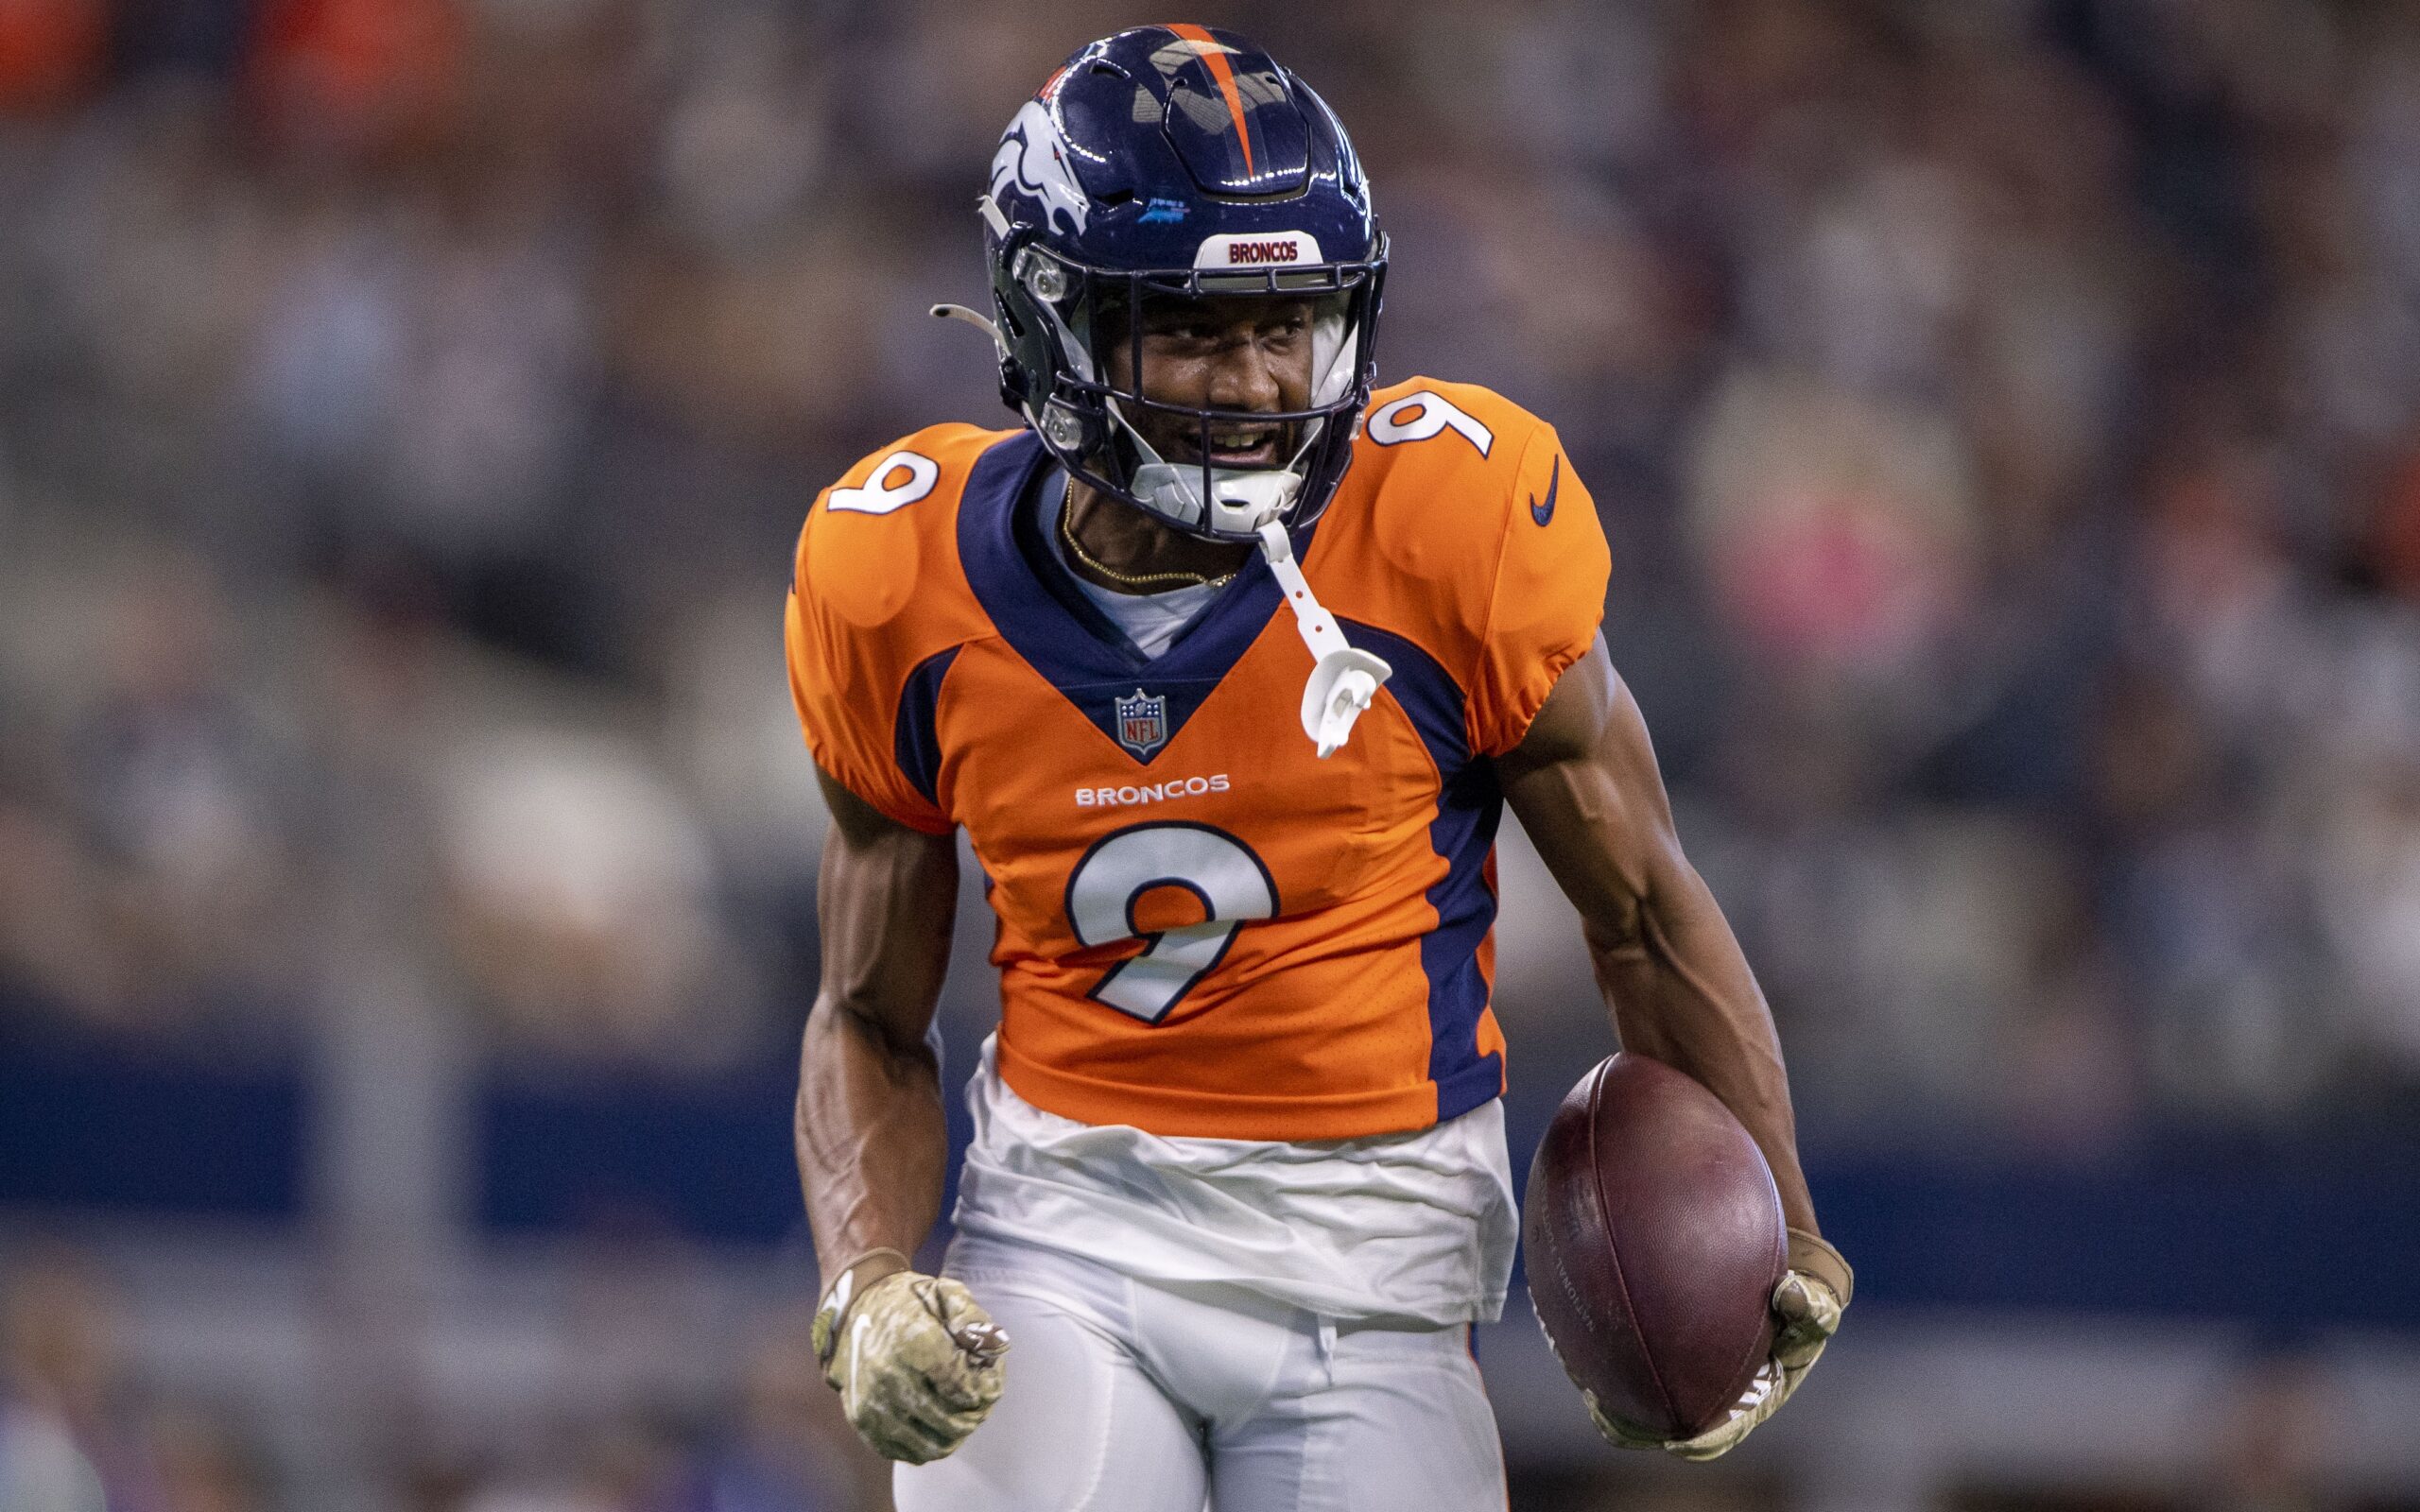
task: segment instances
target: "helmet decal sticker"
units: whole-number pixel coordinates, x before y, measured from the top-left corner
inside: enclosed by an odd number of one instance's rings
[[[1227,55],[1234,49],[1218,42],[1204,29],[1197,26],[1176,25],[1167,29],[1189,44],[1206,64],[1217,84],[1241,145],[1247,173],[1253,172],[1252,140],[1235,74]]]
[[[1013,191],[1039,201],[1053,223],[1063,212],[1073,233],[1081,235],[1087,228],[1091,202],[1066,162],[1061,134],[1046,105],[1039,100],[1029,100],[1021,108],[1003,137],[993,163],[989,193],[996,202]]]

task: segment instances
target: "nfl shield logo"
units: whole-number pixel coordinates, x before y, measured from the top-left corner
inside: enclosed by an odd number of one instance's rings
[[[1115,710],[1118,741],[1138,758],[1146,758],[1167,741],[1166,697],[1148,695],[1138,687],[1132,696],[1117,697]]]

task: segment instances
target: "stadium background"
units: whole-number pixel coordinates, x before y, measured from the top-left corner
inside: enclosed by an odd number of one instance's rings
[[[857,455],[934,419],[999,421],[979,340],[922,312],[982,289],[973,203],[999,126],[1067,48],[1138,17],[1107,5],[629,0],[0,0],[0,1503],[67,1507],[96,1465],[115,1512],[824,1512],[886,1504],[805,1357],[813,1280],[786,1141],[795,1040],[813,981],[818,809],[780,679],[777,619],[791,539],[810,492]],[[1558,423],[1616,542],[1607,635],[1660,740],[1691,850],[1740,930],[1782,1024],[1822,1213],[1862,1274],[1858,1310],[1809,1394],[1730,1461],[1691,1470],[1599,1449],[1521,1305],[1480,1337],[1524,1508],[2331,1508],[2420,1506],[2420,19],[2408,6],[2253,0],[1648,0],[1627,5],[1341,0],[1219,9],[1324,91],[1355,131],[1395,245],[1381,369],[1489,383]],[[1572,920],[1516,836],[1506,843],[1500,1004],[1512,1041],[1516,1165],[1562,1089],[1609,1044]],[[989,1016],[973,899],[945,1009],[954,1082]]]

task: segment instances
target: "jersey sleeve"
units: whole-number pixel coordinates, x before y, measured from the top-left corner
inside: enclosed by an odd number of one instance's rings
[[[838,635],[830,614],[820,612],[812,595],[794,582],[786,601],[785,637],[790,692],[807,746],[819,768],[892,821],[927,833],[945,833],[953,827],[948,816],[910,782],[896,760],[895,711],[884,712],[863,692],[872,686],[871,668],[856,663],[846,635]]]
[[[1531,430],[1515,473],[1477,661],[1472,670],[1467,713],[1473,751],[1496,756],[1516,747],[1564,671],[1589,650],[1600,627],[1610,573],[1610,552],[1593,500],[1577,476],[1554,429],[1541,421]]]
[[[945,519],[930,513],[953,503],[966,458],[987,438],[971,427],[956,426],[925,431],[860,462],[816,500],[799,539],[786,608],[786,656],[791,696],[808,748],[821,770],[890,820],[920,831],[942,834],[954,828],[925,759],[919,717],[947,669],[947,651],[963,633],[949,621]],[[831,507],[842,492],[855,500],[846,510]]]

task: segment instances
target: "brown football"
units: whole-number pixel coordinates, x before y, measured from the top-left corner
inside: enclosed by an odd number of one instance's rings
[[[1664,1437],[1689,1437],[1715,1425],[1747,1388],[1772,1346],[1770,1298],[1788,1265],[1785,1224],[1770,1168],[1745,1128],[1711,1092],[1685,1074],[1628,1051],[1600,1062],[1564,1098],[1538,1148],[1527,1188],[1523,1224],[1529,1290],[1541,1325],[1566,1371],[1606,1416]]]

